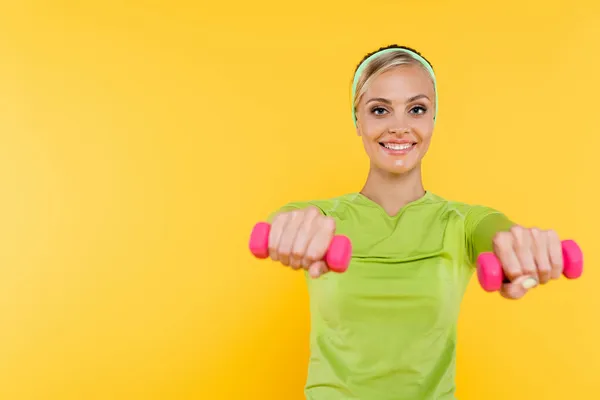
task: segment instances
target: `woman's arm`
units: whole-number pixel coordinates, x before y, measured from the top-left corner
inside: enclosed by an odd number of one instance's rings
[[[494,238],[499,232],[510,232],[510,228],[517,225],[504,214],[498,211],[488,208],[481,207],[481,209],[472,211],[467,217],[467,223],[466,227],[467,233],[467,242],[469,245],[469,257],[471,262],[475,263],[477,256],[483,252],[493,252],[494,248],[493,244]]]
[[[523,297],[527,291],[539,283],[544,284],[561,276],[563,268],[562,243],[554,230],[543,230],[536,228],[526,228],[515,223],[502,213],[486,207],[478,206],[472,209],[467,216],[465,224],[470,261],[474,263],[480,253],[485,252],[493,252],[499,259],[505,274],[511,282],[502,285],[501,295],[507,298],[516,299]]]

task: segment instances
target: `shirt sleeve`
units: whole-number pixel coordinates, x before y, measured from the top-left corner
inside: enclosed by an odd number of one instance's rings
[[[482,206],[474,206],[468,212],[465,219],[465,230],[467,245],[467,249],[470,263],[474,264],[479,254],[483,252],[488,252],[493,250],[493,239],[496,233],[503,231],[507,231],[515,224],[506,215],[501,212],[491,208]]]

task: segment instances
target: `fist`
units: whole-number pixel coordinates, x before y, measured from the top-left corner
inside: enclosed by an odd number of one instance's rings
[[[269,255],[271,259],[295,270],[304,269],[308,271],[311,277],[316,278],[330,271],[323,258],[335,234],[335,222],[333,218],[322,215],[319,209],[313,206],[303,209],[280,213],[274,219],[271,225],[269,240]]]
[[[519,226],[513,226],[510,231],[497,233],[493,239],[494,252],[500,261],[506,277],[511,281],[502,285],[500,293],[503,297],[511,299],[518,299],[524,296],[528,290],[540,284],[547,284],[550,280],[560,278],[563,270],[563,258],[561,241],[554,230],[542,230],[535,228],[526,228]]]

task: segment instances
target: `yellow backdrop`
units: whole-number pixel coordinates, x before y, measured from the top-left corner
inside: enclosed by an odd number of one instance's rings
[[[427,189],[449,198],[496,207],[523,224],[557,229],[563,237],[576,239],[585,251],[586,269],[580,281],[556,281],[515,303],[481,291],[474,279],[465,298],[460,322],[457,381],[460,400],[599,398],[597,381],[600,370],[598,271],[598,185],[600,145],[598,123],[600,8],[597,2],[502,1],[489,3],[478,1],[381,1],[373,3],[346,0],[341,2],[213,2],[105,1],[83,6],[71,1],[5,2],[0,17],[0,233],[0,398],[9,400],[134,399],[301,399],[308,355],[307,297],[302,276],[271,262],[252,259],[246,244],[253,224],[287,201],[326,197],[360,189],[369,166],[350,116],[349,87],[353,68],[365,53],[390,42],[417,47],[436,67],[440,93],[439,121],[425,167]]]

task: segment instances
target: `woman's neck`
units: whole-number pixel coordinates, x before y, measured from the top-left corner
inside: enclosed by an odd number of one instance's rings
[[[391,174],[373,167],[370,170],[366,181],[361,192],[364,196],[377,203],[385,210],[388,215],[394,216],[407,204],[419,199],[425,195],[425,191],[422,182],[420,166],[417,167],[403,175]]]

